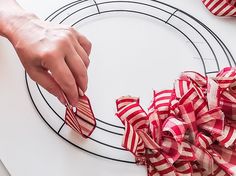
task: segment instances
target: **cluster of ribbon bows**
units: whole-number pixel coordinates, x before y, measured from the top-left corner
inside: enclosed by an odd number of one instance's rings
[[[231,175],[236,172],[236,116],[236,68],[228,67],[219,72],[215,77],[205,77],[195,72],[185,72],[175,81],[174,88],[170,90],[159,91],[154,91],[154,95],[153,100],[147,112],[140,106],[138,98],[129,96],[121,98],[117,100],[117,111],[116,115],[125,126],[125,130],[123,138],[122,146],[129,151],[135,156],[137,163],[142,164],[147,166],[148,176],[169,175],[167,176],[182,175],[208,175],[210,176]]]
[[[166,175],[170,176],[178,175],[183,176],[198,175],[221,176],[233,175],[236,170],[236,72],[236,68],[228,67],[219,72],[215,77],[205,77],[198,73],[190,71],[182,73],[180,77],[175,81],[174,88],[170,90],[154,91],[154,96],[151,104],[147,112],[139,105],[139,98],[128,96],[119,98],[116,102],[117,106],[117,111],[116,115],[121,121],[125,127],[122,145],[125,149],[133,153],[138,164],[147,165],[148,176],[153,176]],[[88,98],[84,96],[79,98],[79,106],[74,109],[68,104],[66,108],[65,123],[75,131],[79,133],[86,138],[92,133],[96,125],[96,121]]]
[[[202,0],[203,3],[209,11],[215,15],[220,16],[236,16],[236,0]]]

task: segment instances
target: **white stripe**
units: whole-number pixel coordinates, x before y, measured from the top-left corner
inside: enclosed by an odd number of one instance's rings
[[[219,173],[218,172],[216,176],[225,176],[226,173],[221,169]]]
[[[207,145],[206,144],[204,140],[201,139],[203,138],[199,138],[199,141],[202,147],[203,146],[205,149]]]
[[[159,156],[160,157],[154,158],[155,157],[150,158],[151,163],[155,163],[165,159],[161,153]]]
[[[161,100],[155,101],[155,105],[157,106],[164,103],[169,103],[170,99],[165,99]]]
[[[182,172],[185,171],[189,169],[189,165],[187,163],[177,168],[178,170],[178,171]]]
[[[157,107],[157,110],[160,111],[168,111],[169,110],[169,106],[160,106],[162,107]]]
[[[223,93],[224,96],[233,102],[235,102],[236,104],[236,98],[233,97],[229,92],[225,91]]]
[[[190,152],[183,150],[181,154],[181,155],[191,157],[194,155]]]
[[[170,168],[170,164],[169,163],[165,163],[163,164],[155,167],[158,168],[159,171],[162,171],[166,169]]]
[[[204,136],[204,137],[208,142],[208,144],[212,144],[213,141],[212,140],[210,137]]]
[[[188,90],[188,84],[187,86],[188,83],[187,82],[183,82],[183,90],[185,94]]]

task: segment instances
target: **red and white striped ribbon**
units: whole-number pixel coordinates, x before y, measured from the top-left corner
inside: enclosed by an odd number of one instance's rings
[[[227,125],[224,127],[223,134],[215,139],[223,146],[227,148],[233,144],[236,139],[236,129],[234,127]]]
[[[190,138],[191,141],[194,141],[195,139],[195,138],[197,131],[197,126],[195,113],[193,105],[193,104],[191,101],[189,102],[179,106],[181,114],[181,118],[184,120],[188,127]]]
[[[186,128],[186,123],[183,121],[172,116],[171,116],[165,120],[162,127],[163,131],[162,129],[163,132],[167,132],[171,134],[176,141],[181,142],[183,139],[185,134]]]
[[[184,140],[181,144],[181,146],[182,150],[178,159],[178,162],[188,162],[195,161],[196,159],[194,152],[194,151],[191,146],[190,143],[189,143],[185,141]]]
[[[151,135],[152,138],[159,146],[161,141],[162,136],[162,132],[161,121],[156,112],[152,112],[154,113],[149,114],[149,128]]]
[[[215,15],[220,16],[236,16],[236,1],[234,0],[202,0],[203,3],[210,12]]]
[[[211,150],[210,148],[208,151],[211,155],[213,158],[215,162],[221,169],[222,170],[228,174],[226,175],[235,175],[236,163],[236,152],[232,150],[227,149],[220,146],[213,145]]]
[[[89,100],[87,96],[83,96],[79,98],[79,104],[76,108],[75,106],[75,112],[73,108],[73,107],[68,104],[70,103],[67,103],[66,108],[65,119],[65,123],[72,128],[75,132],[79,133],[84,137],[86,138],[90,136],[94,130],[96,126],[96,122],[95,117],[93,113],[91,105]]]
[[[213,170],[213,167],[214,161],[212,157],[204,148],[196,147],[195,145],[191,145],[193,150],[194,150],[195,156],[197,161],[199,165],[199,168],[202,170],[203,174],[203,175],[207,175],[212,174]]]
[[[200,146],[206,149],[212,144],[213,144],[213,139],[209,136],[207,136],[201,132],[199,133],[198,134],[196,138],[196,146]]]
[[[116,115],[122,122],[125,126],[125,131],[122,146],[134,154],[138,163],[147,165],[148,176],[171,175],[207,175],[211,176],[216,175],[233,175],[233,171],[236,166],[236,96],[235,92],[236,82],[236,69],[229,67],[222,70],[214,78],[207,78],[198,73],[189,71],[182,73],[179,79],[175,82],[173,90],[155,91],[151,106],[148,109],[148,113],[146,113],[139,103],[139,99],[134,97],[123,97],[117,100],[117,111]]]
[[[153,102],[149,108],[149,112],[153,112],[153,110],[157,111],[160,119],[163,120],[168,117],[170,108],[170,104],[172,99],[173,94],[173,90],[166,90],[162,91],[159,91],[161,92],[155,91],[154,90],[154,95]]]
[[[176,162],[174,166],[175,166],[177,175],[186,176],[192,176],[191,172],[192,173],[193,172],[192,167],[192,165],[188,162]]]
[[[145,152],[145,150],[144,143],[142,139],[134,129],[132,125],[130,125],[126,120],[125,123],[125,131],[123,140],[122,145],[125,148],[129,151],[133,153],[136,157],[140,159],[140,157],[144,156]]]

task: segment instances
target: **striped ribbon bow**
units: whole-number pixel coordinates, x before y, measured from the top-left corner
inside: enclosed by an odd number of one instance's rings
[[[138,98],[127,96],[119,98],[116,102],[117,106],[117,111],[116,115],[125,126],[125,130],[123,138],[122,146],[134,155],[138,164],[146,165],[148,176],[171,175],[185,175],[183,176],[200,175],[216,176],[225,175],[233,175],[236,170],[236,74],[236,68],[228,67],[220,71],[214,78],[205,77],[198,73],[189,71],[182,73],[180,77],[175,82],[173,90],[154,91],[152,102],[146,113],[141,106]]]
[[[74,108],[68,103],[67,102],[66,108],[65,119],[65,123],[70,127],[76,132],[80,134],[85,138],[87,138],[91,135],[94,130],[96,126],[96,122],[92,109],[90,102],[87,96],[85,95],[79,98],[79,104],[78,106]]]
[[[236,16],[236,0],[202,0],[202,1],[208,10],[215,15],[220,16]]]

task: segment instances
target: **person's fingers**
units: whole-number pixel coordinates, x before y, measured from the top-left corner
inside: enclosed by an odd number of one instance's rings
[[[80,56],[84,63],[87,69],[88,67],[90,62],[89,58],[87,54],[80,44],[77,42],[74,46],[75,49],[78,55]]]
[[[74,77],[71,71],[66,64],[64,59],[59,59],[55,62],[56,61],[48,63],[48,68],[50,71],[54,79],[58,84],[61,88],[65,94],[69,102],[72,106],[77,106],[78,104],[78,98],[79,98],[77,85]],[[52,58],[51,60],[53,60]]]
[[[70,52],[66,55],[65,60],[73,75],[77,84],[79,90],[79,87],[84,93],[87,89],[88,78],[87,73],[87,69],[82,59],[74,49],[71,49],[75,51],[72,51]]]
[[[60,87],[53,78],[48,72],[47,70],[41,68],[37,68],[39,69],[35,69],[32,73],[29,73],[30,77],[34,80],[45,89],[50,93],[57,97],[60,101],[61,103],[65,105],[66,103],[66,101],[63,95],[63,93]]]
[[[77,32],[78,33],[78,37],[77,37],[79,42],[84,49],[88,55],[90,55],[92,46],[91,42],[84,36],[80,34]]]
[[[75,33],[77,33],[72,27],[71,32],[72,30],[72,35],[70,35],[70,38],[77,53],[81,58],[83,61],[86,67],[87,68],[88,68],[90,60],[89,61],[89,57],[87,53],[84,49],[79,42],[77,38],[77,34]]]
[[[90,41],[83,35],[78,32],[73,28],[71,28],[72,33],[73,32],[77,39],[80,44],[87,54],[89,56],[91,52],[92,45]]]

